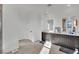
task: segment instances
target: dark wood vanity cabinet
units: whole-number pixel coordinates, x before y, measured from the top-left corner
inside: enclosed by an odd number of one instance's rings
[[[47,37],[45,36],[50,35],[50,39],[52,42],[52,44],[54,44],[68,48],[73,49],[78,48],[79,50],[79,36],[71,35],[66,35],[62,34],[52,33],[42,32],[42,39],[43,41],[47,40]]]

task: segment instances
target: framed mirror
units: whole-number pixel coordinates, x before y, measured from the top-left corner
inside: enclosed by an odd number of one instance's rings
[[[62,31],[66,32],[66,22],[67,18],[65,17],[63,17],[62,20]]]
[[[48,29],[49,31],[53,31],[53,19],[49,19],[51,20],[48,20]]]

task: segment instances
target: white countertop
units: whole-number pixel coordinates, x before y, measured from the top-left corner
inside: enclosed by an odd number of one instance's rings
[[[58,33],[51,31],[42,31],[44,32],[54,34],[60,34],[64,35],[75,36],[79,36],[79,33],[73,34],[65,33],[67,32]]]

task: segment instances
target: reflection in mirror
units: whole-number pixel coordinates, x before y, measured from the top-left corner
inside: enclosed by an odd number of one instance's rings
[[[75,15],[73,18],[73,30],[76,31],[77,27],[77,23],[78,25],[77,20],[76,16]]]
[[[48,29],[49,31],[53,31],[53,19],[49,20],[48,21]]]
[[[78,17],[75,16],[71,17],[66,17],[68,18],[64,17],[63,16],[62,23],[62,30],[65,32],[71,33],[75,33],[76,32],[78,23],[77,18]]]
[[[66,31],[66,17],[63,17],[62,22],[62,31]]]

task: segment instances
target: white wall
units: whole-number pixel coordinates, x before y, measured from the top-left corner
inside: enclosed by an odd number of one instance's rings
[[[25,4],[27,5],[16,5],[16,8],[19,15],[20,21],[24,22],[22,23],[26,25],[25,26],[22,30],[23,31],[22,34],[24,32],[26,34],[22,35],[25,37],[23,38],[31,39],[33,41],[41,40],[41,18],[42,10],[44,9],[44,5],[38,5],[40,4],[36,5],[35,4],[33,5],[29,4],[31,5]],[[25,30],[25,28],[26,28],[26,29]],[[32,31],[32,32],[31,33],[31,31]]]
[[[16,48],[17,48],[18,43],[17,45],[18,41],[18,40],[21,34],[20,33],[21,29],[20,28],[20,22],[18,22],[19,20],[17,13],[14,6],[12,5],[3,5],[3,52],[8,52]]]
[[[23,35],[22,33],[23,37],[23,38],[27,39],[31,39],[33,41],[40,40],[41,38],[40,33],[41,35],[41,23],[40,14],[39,13],[31,12],[32,13],[29,12],[25,17],[23,13],[21,16],[22,17],[19,17],[21,21],[25,24],[25,27],[21,27],[23,28],[22,31]],[[24,23],[23,21],[24,19]],[[27,12],[26,11],[26,13],[27,13]],[[27,17],[27,15],[28,15],[28,16]],[[23,26],[23,25],[22,24],[22,26]],[[32,31],[32,32],[31,33],[31,31]]]
[[[20,10],[16,7],[19,5],[3,5],[3,53],[8,52],[17,48],[18,48],[18,40],[25,39],[29,39],[33,41],[40,40],[41,38],[41,21],[40,17],[41,19],[40,13],[35,11],[35,10],[31,12],[32,11],[27,10],[29,6],[25,8],[27,9],[24,11],[18,11]]]
[[[65,5],[61,4],[60,5],[54,4],[56,5],[53,5],[49,8],[47,8],[48,12],[48,14],[50,17],[51,15],[54,20],[54,27],[58,27],[56,26],[62,27],[62,19],[64,16],[69,17],[70,16],[71,17],[76,16],[78,20],[78,28],[79,26],[79,12],[78,14],[79,10],[79,5],[71,5],[71,7],[67,7],[65,3]],[[43,21],[45,24],[46,22],[47,18],[46,20],[43,16],[43,19],[45,19],[45,21]],[[45,27],[43,27],[45,31],[46,26],[44,25],[43,26]],[[45,15],[46,14],[42,15],[45,16]],[[45,13],[45,12],[44,11],[44,13]]]

